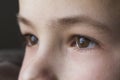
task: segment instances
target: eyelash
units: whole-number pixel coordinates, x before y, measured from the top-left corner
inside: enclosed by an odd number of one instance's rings
[[[96,39],[91,38],[87,36],[88,37],[81,35],[83,36],[79,35],[73,35],[68,42],[71,42],[69,44],[71,45],[69,46],[79,49],[92,49],[100,46],[99,43]],[[38,39],[35,35],[31,34],[25,34],[24,36],[23,34],[25,45],[28,47],[32,47],[38,44],[39,40]]]

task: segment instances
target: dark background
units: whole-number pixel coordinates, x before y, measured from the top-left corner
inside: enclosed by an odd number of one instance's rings
[[[16,16],[18,12],[18,0],[0,0],[0,80],[17,80],[20,68],[21,68],[21,66],[24,54],[24,48],[22,44],[22,39],[20,35],[19,27],[18,25]]]
[[[17,22],[16,16],[18,12],[18,0],[0,0],[0,49],[9,49],[22,48],[21,42],[22,44],[21,40],[19,28]]]

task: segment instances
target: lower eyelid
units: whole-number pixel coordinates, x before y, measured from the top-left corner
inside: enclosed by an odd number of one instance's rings
[[[70,52],[74,53],[77,54],[75,53],[80,54],[89,54],[87,53],[92,54],[97,54],[101,49],[99,47],[91,48],[93,49],[88,48],[84,48],[72,47],[74,48],[69,48]]]

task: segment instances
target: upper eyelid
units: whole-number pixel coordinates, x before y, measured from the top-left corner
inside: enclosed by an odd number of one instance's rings
[[[70,39],[69,37],[68,40],[69,41],[75,38],[76,37],[84,37],[91,40],[92,41],[97,42],[95,43],[100,44],[102,43],[98,40],[92,37],[86,35],[80,34],[73,34],[75,35],[71,35]],[[37,39],[37,36],[33,34],[29,33],[25,33],[21,34],[25,37],[25,36],[29,36],[32,35],[36,37]]]
[[[76,37],[84,37],[91,40],[92,41],[93,41],[98,45],[102,46],[103,44],[98,40],[92,37],[85,35],[79,34],[75,34],[71,36],[68,40],[68,42],[69,42],[75,38]]]

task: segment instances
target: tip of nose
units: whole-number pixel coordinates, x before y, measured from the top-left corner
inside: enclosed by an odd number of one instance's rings
[[[26,72],[22,74],[22,77],[21,75],[19,80],[58,80],[56,76],[51,72],[47,70],[42,70],[41,72],[37,71],[39,72]]]
[[[38,76],[38,77],[26,76],[22,77],[18,80],[58,80],[56,76],[52,76],[42,77]]]

